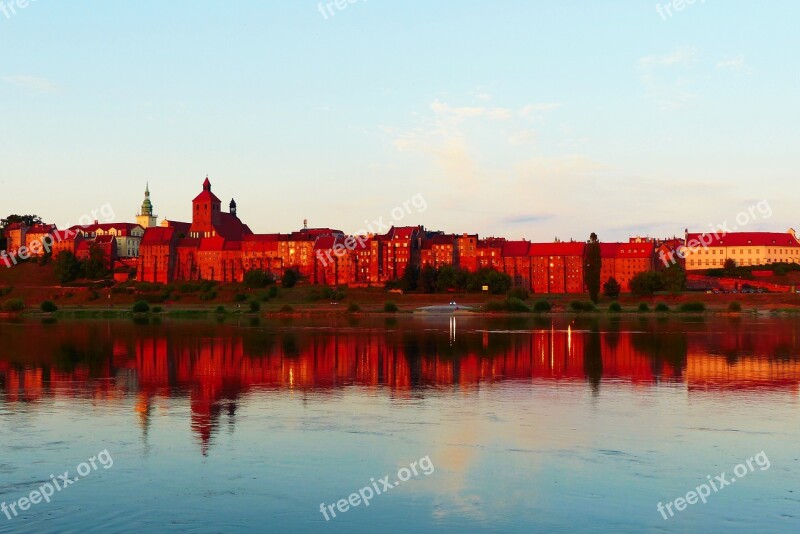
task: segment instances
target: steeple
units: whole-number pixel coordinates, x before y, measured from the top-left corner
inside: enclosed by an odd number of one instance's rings
[[[211,184],[207,175],[203,184],[203,191],[211,191]]]
[[[237,206],[235,201],[232,197],[230,204],[229,205],[229,211],[231,215],[236,216],[237,216]]]
[[[136,216],[138,224],[144,228],[157,226],[157,217],[153,213],[153,207],[151,201],[150,202],[149,182],[146,183],[145,196],[141,206],[140,213]]]

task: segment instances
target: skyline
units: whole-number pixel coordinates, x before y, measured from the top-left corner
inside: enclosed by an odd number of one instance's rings
[[[509,2],[505,6],[376,2],[354,2],[325,19],[315,2],[262,6],[197,2],[192,9],[152,2],[123,5],[56,4],[38,0],[8,17],[0,13],[0,42],[7,51],[0,73],[4,121],[1,213],[35,213],[59,225],[109,203],[120,220],[133,221],[148,181],[158,219],[186,220],[191,214],[187,197],[207,173],[225,204],[235,197],[240,215],[254,229],[285,233],[308,225],[353,232],[416,195],[423,195],[428,209],[404,218],[402,225],[422,224],[431,229],[548,242],[555,238],[585,240],[592,231],[608,242],[636,235],[667,237],[731,219],[749,205],[768,200],[774,214],[747,227],[750,231],[794,229],[793,206],[800,198],[790,190],[797,165],[797,80],[786,66],[799,38],[789,33],[800,7],[769,2],[757,10],[742,4],[694,3],[664,19],[651,1],[622,6]]]

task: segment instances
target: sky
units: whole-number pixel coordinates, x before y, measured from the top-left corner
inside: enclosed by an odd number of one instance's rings
[[[224,205],[235,197],[240,218],[257,233],[290,232],[307,224],[353,232],[391,225],[424,224],[428,229],[541,241],[586,239],[592,231],[608,242],[636,235],[666,237],[715,227],[751,210],[743,229],[783,231],[798,224],[800,149],[800,79],[797,74],[800,3],[789,1],[697,0],[678,11],[671,1],[575,1],[353,0],[343,3],[298,0],[244,1],[23,1],[0,1],[0,214],[35,213],[63,228],[111,205],[117,221],[134,221],[147,182],[158,219],[191,220],[191,204],[207,174]]]

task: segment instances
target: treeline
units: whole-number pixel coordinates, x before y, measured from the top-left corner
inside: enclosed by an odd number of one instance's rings
[[[473,273],[452,265],[445,265],[437,268],[427,265],[420,269],[411,266],[407,267],[403,277],[395,281],[386,282],[386,289],[400,289],[406,292],[440,293],[457,291],[464,292],[481,292],[485,285],[491,294],[504,294],[512,288],[512,280],[510,276],[490,268],[483,268]]]
[[[93,244],[89,250],[89,257],[83,260],[79,260],[71,251],[63,251],[58,254],[53,261],[55,277],[63,284],[70,282],[80,278],[84,278],[92,280],[103,278],[109,274],[107,255],[101,247]],[[44,255],[42,262],[48,262],[48,255]]]

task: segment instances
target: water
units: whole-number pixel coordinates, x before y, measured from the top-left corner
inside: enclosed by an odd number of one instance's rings
[[[798,387],[800,380],[800,321],[774,318],[669,319],[496,319],[431,317],[424,319],[408,317],[225,322],[177,321],[143,324],[125,321],[0,322],[0,503],[13,503],[67,471],[73,479],[80,463],[85,477],[10,519],[0,512],[0,532],[554,532],[662,531],[795,532],[800,526]],[[725,472],[728,480],[739,463],[747,472],[729,485],[664,519],[657,509]],[[384,476],[397,487],[341,512],[336,503],[367,487],[381,489]]]

